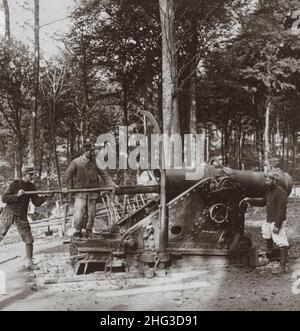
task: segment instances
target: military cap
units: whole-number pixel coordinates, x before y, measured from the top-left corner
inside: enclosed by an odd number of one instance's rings
[[[24,166],[22,170],[23,174],[34,174],[35,172],[35,170],[33,166]]]

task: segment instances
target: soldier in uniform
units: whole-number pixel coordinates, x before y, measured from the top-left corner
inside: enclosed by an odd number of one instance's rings
[[[286,272],[286,266],[288,254],[288,249],[289,245],[287,237],[287,223],[286,219],[287,201],[287,194],[285,190],[280,187],[278,183],[279,179],[279,175],[276,171],[267,172],[265,176],[268,189],[265,197],[261,199],[248,199],[249,203],[254,206],[262,207],[266,206],[266,219],[262,225],[262,235],[266,242],[267,250],[271,254],[274,244],[280,248],[280,266],[277,270],[273,271],[274,274],[278,274]]]
[[[65,174],[64,179],[66,183],[70,183],[73,179],[73,189],[89,189],[105,187],[113,189],[116,186],[109,175],[104,170],[99,168],[97,164],[94,145],[91,140],[87,140],[84,144],[83,149],[83,155],[73,160],[70,165]],[[74,225],[75,231],[73,235],[76,237],[82,237],[82,230],[85,228],[87,237],[89,237],[93,229],[96,212],[96,203],[100,193],[94,192],[92,193],[79,193],[75,194],[74,215]],[[86,227],[84,224],[84,215],[87,208],[87,222]],[[63,192],[67,193],[68,189],[64,187]],[[102,182],[99,182],[101,178]]]
[[[35,171],[33,167],[29,166],[25,166],[23,170],[23,175],[22,179],[17,179],[10,183],[2,197],[2,200],[6,205],[0,217],[0,241],[2,240],[10,228],[12,224],[15,224],[19,234],[24,242],[26,247],[26,257],[25,268],[32,269],[38,268],[33,263],[33,244],[34,240],[32,234],[30,225],[27,218],[29,202],[31,201],[37,207],[43,204],[45,200],[45,196],[31,195],[25,195],[25,191],[36,191],[36,187],[33,183],[33,179],[35,175]]]

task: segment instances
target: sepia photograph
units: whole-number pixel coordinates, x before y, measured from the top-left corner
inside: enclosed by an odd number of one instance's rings
[[[175,326],[200,327],[200,311],[300,311],[300,0],[0,0],[0,311],[98,311],[97,327]]]

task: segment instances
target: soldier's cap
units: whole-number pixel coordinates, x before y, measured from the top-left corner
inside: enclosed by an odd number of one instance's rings
[[[274,171],[268,171],[270,172],[266,172],[264,176],[270,178],[274,179],[278,181],[280,178],[280,174],[278,172]]]
[[[89,139],[87,139],[84,143],[83,145],[83,149],[86,150],[90,150],[95,149],[95,147],[93,141]]]
[[[219,157],[214,157],[209,161],[210,165],[213,165],[215,162],[219,164],[221,162],[221,158]]]
[[[35,170],[33,166],[24,166],[22,170],[23,174],[34,174],[35,172]]]

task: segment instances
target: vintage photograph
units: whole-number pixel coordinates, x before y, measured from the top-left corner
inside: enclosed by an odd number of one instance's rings
[[[300,311],[300,0],[0,0],[0,311],[81,311],[112,312],[98,321],[100,326],[123,326],[130,328],[142,321],[118,317],[121,312],[174,312],[158,320],[146,319],[143,325],[200,325],[196,313],[202,311]],[[189,312],[179,318],[176,312]]]

